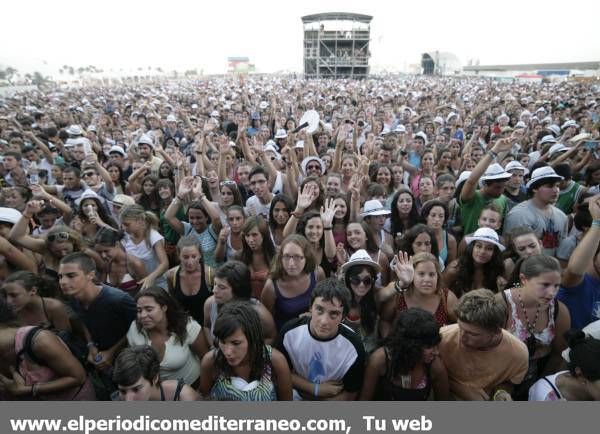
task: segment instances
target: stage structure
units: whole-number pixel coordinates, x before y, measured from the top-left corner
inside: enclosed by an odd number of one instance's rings
[[[462,70],[461,62],[454,53],[435,51],[422,53],[421,64],[423,75],[435,75],[442,76],[459,74]]]
[[[368,15],[338,12],[309,15],[302,17],[304,32],[304,78],[347,78],[360,79],[364,78],[369,74],[370,40],[370,23],[373,17]]]

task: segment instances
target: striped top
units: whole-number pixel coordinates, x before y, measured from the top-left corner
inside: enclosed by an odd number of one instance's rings
[[[265,368],[260,381],[255,381],[248,383],[243,379],[238,377],[228,377],[221,375],[217,378],[210,392],[210,397],[212,400],[229,401],[277,401],[275,386],[272,377],[272,366],[271,361],[272,347],[265,344]]]

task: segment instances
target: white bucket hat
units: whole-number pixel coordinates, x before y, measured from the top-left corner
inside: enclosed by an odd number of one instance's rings
[[[546,166],[535,169],[532,173],[531,179],[526,184],[527,189],[529,189],[535,184],[541,180],[546,179],[553,179],[557,181],[563,180],[564,178],[556,173],[552,167],[548,166]]]
[[[530,171],[522,165],[519,161],[510,161],[505,167],[506,172],[510,172],[512,170],[520,170],[524,171],[524,175],[527,175]]]
[[[387,215],[391,214],[391,211],[383,206],[380,201],[376,199],[371,199],[373,200],[366,201],[363,208],[363,212],[361,213],[361,217]]]
[[[500,243],[498,235],[495,230],[486,227],[477,229],[473,235],[465,237],[467,245],[470,245],[472,242],[477,241],[489,242],[497,246],[501,251],[505,251],[505,247]]]
[[[493,163],[488,167],[483,175],[480,179],[481,182],[496,180],[505,180],[510,179],[512,175],[506,171],[501,165],[497,163]]]
[[[360,249],[353,253],[350,257],[348,261],[342,265],[341,269],[342,273],[346,273],[349,268],[358,265],[364,265],[372,267],[378,272],[382,271],[381,270],[381,266],[371,258],[365,249]]]

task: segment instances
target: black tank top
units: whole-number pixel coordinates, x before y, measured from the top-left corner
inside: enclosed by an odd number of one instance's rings
[[[175,279],[175,283],[172,294],[195,321],[196,320],[200,325],[204,325],[204,303],[211,295],[206,282],[204,266],[202,268],[200,282],[200,290],[195,294],[191,295],[187,295],[182,292],[181,287],[180,275],[181,267],[177,268]]]
[[[394,374],[392,371],[391,360],[391,356],[385,346],[384,349],[386,356],[386,375],[380,378],[379,385],[379,392],[377,400],[386,401],[425,401],[428,399],[431,389],[431,365],[429,364],[425,365],[426,387],[421,389],[415,389],[405,388],[394,383],[393,380]]]

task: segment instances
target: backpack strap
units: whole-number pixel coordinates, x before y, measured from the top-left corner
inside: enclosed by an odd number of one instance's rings
[[[560,392],[554,384],[545,376],[543,377],[542,377],[551,387],[559,399],[561,399],[563,398]]]
[[[173,399],[173,401],[179,401],[180,399],[180,394],[185,384],[184,379],[182,378],[178,378],[178,382],[177,385]]]

